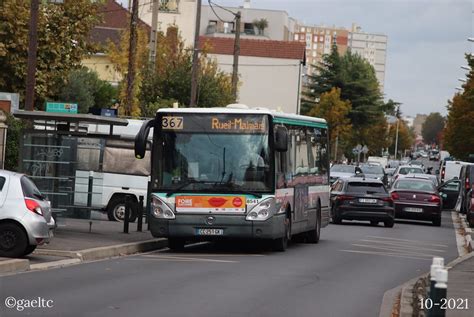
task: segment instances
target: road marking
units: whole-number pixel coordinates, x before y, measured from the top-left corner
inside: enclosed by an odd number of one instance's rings
[[[173,257],[174,256],[181,256],[181,255],[197,257],[201,256],[220,257],[238,257],[242,256],[261,257],[266,256],[262,254],[229,254],[222,254],[202,253],[187,253],[185,252],[181,254],[171,253]]]
[[[411,256],[409,256],[397,253],[378,252],[370,251],[366,251],[348,250],[338,250],[340,251],[354,253],[366,254],[377,255],[393,257],[407,258],[411,259],[422,260],[432,261],[431,257],[427,258]]]
[[[229,263],[237,263],[237,261],[223,260],[210,259],[198,258],[188,257],[176,256],[154,255],[144,255],[140,257],[144,257],[154,259],[159,259],[176,260],[180,261],[181,260],[195,261],[208,262]]]
[[[402,254],[411,254],[423,256],[427,256],[431,257],[440,256],[426,253],[421,253],[420,251],[414,250],[406,250],[398,248],[389,247],[383,246],[376,246],[357,244],[353,244],[351,245],[362,247],[375,249],[379,249],[397,252],[399,252]],[[443,252],[445,251],[440,251]]]
[[[383,239],[388,240],[403,241],[412,243],[417,244],[423,244],[432,246],[445,247],[447,248],[449,246],[441,244],[436,244],[414,240],[401,239],[388,237],[374,236],[366,236],[369,238]]]
[[[445,250],[426,248],[422,246],[415,246],[403,243],[394,242],[382,241],[363,239],[358,241],[380,244],[382,244],[387,245],[395,247],[402,248],[417,250],[431,251],[436,252],[446,252],[446,250]]]
[[[224,261],[205,259],[194,260],[190,259],[178,259],[158,258],[145,258],[142,257],[138,258],[129,258],[124,260],[131,261],[144,261],[148,260],[166,262],[208,262],[227,263],[239,263],[236,261]]]

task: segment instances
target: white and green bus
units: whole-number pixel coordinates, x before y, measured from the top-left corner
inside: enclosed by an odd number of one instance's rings
[[[230,105],[224,108],[181,108],[159,109],[155,118],[144,123],[135,140],[135,152],[137,159],[145,156],[145,146],[149,131],[153,128],[151,159],[150,228],[153,237],[168,237],[170,249],[183,249],[185,242],[231,238],[264,239],[271,240],[275,250],[284,251],[293,235],[305,236],[307,242],[318,243],[321,229],[329,224],[329,151],[327,123],[323,119],[271,111],[260,108],[250,109],[243,105]]]

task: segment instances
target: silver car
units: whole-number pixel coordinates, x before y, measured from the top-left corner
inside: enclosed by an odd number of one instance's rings
[[[4,170],[0,170],[0,257],[20,257],[28,254],[34,251],[37,246],[49,242],[52,236],[55,222],[52,216],[50,203],[45,196],[43,196],[31,179],[23,174],[16,173]]]

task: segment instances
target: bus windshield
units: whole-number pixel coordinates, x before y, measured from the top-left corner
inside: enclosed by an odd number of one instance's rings
[[[268,116],[256,115],[226,115],[195,114],[182,116],[183,126],[178,129],[166,129],[162,127],[159,145],[156,150],[158,166],[154,170],[153,180],[155,189],[171,192],[177,191],[238,192],[268,192],[273,189],[274,179],[273,163],[269,145],[268,124]],[[247,123],[247,128],[240,129],[241,123]]]

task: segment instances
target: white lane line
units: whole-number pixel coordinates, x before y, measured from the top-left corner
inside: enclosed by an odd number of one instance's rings
[[[222,254],[202,253],[183,253],[179,254],[175,253],[170,253],[171,256],[188,256],[197,257],[201,256],[218,257],[238,257],[242,256],[249,257],[247,256],[254,257],[262,257],[266,255],[260,254]]]
[[[227,263],[239,263],[236,261],[224,261],[205,259],[200,259],[196,260],[188,259],[178,259],[158,258],[145,258],[142,257],[138,258],[128,258],[123,260],[134,261],[145,261],[150,260],[155,261],[174,262],[208,262]]]
[[[155,255],[157,256],[151,255],[143,255],[142,257],[154,259],[161,259],[180,260],[199,261],[208,262],[212,262],[231,263],[237,263],[237,261],[221,260],[209,259],[199,258],[185,257],[177,256],[173,256]]]
[[[351,244],[354,246],[363,247],[368,248],[385,250],[389,251],[398,252],[401,254],[416,255],[434,257],[439,255],[427,254],[429,253],[423,253],[419,251],[415,250],[411,250],[397,249],[392,247],[378,246],[369,245],[355,244]]]
[[[394,242],[380,241],[364,239],[358,241],[365,242],[379,244],[381,244],[395,247],[399,248],[403,248],[416,250],[420,250],[438,252],[446,252],[446,250],[436,249],[427,248],[422,246],[415,246],[403,243]]]
[[[399,241],[403,241],[412,243],[417,244],[423,244],[432,246],[445,247],[447,248],[449,246],[442,244],[434,244],[426,242],[415,240],[411,240],[394,238],[377,236],[368,236],[366,237],[372,238],[390,240]]]
[[[461,226],[460,221],[461,221],[457,212],[451,212],[451,215],[456,238],[456,242],[458,251],[458,253],[460,257],[465,255],[468,253],[465,247],[465,245],[466,241],[464,236],[460,233]]]
[[[346,250],[338,250],[340,251],[354,253],[364,254],[377,255],[393,257],[407,258],[411,259],[422,260],[432,261],[432,259],[431,257],[427,258],[411,256],[402,255],[395,253],[380,252],[366,251]]]

